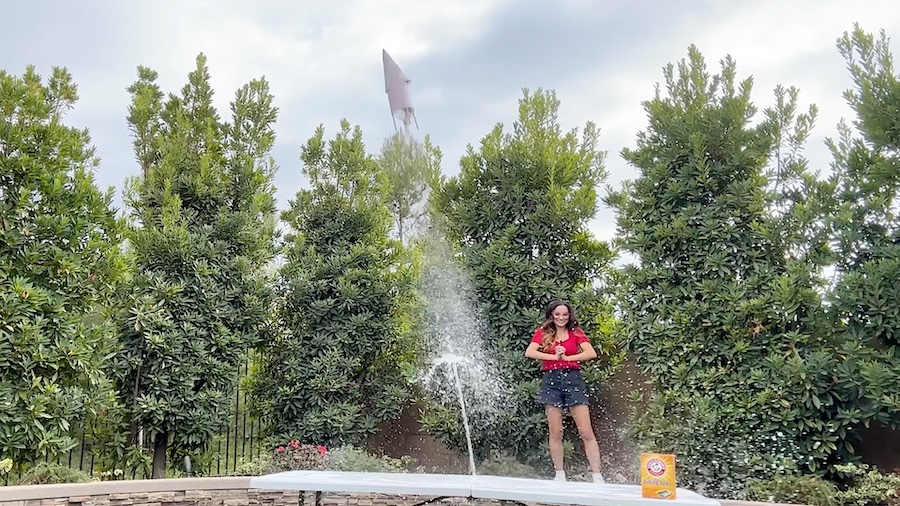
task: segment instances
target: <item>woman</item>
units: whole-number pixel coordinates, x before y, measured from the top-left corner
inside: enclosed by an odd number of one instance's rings
[[[592,428],[586,386],[580,371],[580,361],[595,359],[597,355],[578,323],[571,304],[563,300],[555,300],[548,305],[545,311],[545,323],[535,333],[525,353],[526,357],[543,361],[542,369],[544,373],[539,400],[544,404],[549,428],[549,450],[556,473],[555,481],[566,481],[563,463],[563,410],[568,409],[577,426],[592,473],[594,482],[604,483],[600,468],[600,457],[598,444]]]

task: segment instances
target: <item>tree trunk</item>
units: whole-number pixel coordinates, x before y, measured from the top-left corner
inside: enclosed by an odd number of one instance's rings
[[[166,432],[157,434],[154,443],[152,469],[152,479],[161,479],[166,478],[166,459],[168,436]]]

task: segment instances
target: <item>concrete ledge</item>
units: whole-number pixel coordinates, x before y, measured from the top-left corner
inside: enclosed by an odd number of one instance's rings
[[[103,481],[87,483],[16,486],[0,487],[0,505],[7,501],[18,501],[93,496],[103,496],[117,494],[128,494],[158,492],[180,492],[204,490],[250,490],[250,477],[211,477],[209,478],[194,478],[143,480]]]

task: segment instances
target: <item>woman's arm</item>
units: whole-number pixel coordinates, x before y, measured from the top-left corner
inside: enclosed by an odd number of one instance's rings
[[[585,361],[592,360],[597,358],[597,354],[589,342],[584,342],[579,344],[580,352],[574,355],[564,355],[562,358],[563,361]]]
[[[558,360],[559,358],[555,355],[542,352],[539,349],[541,345],[532,341],[527,348],[525,352],[525,356],[532,359],[539,360]]]

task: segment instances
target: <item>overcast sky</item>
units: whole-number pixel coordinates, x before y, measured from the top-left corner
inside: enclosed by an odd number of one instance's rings
[[[498,121],[511,125],[523,87],[555,89],[562,102],[561,120],[565,128],[579,127],[590,119],[601,127],[601,148],[607,151],[611,185],[636,175],[618,154],[646,124],[641,101],[652,97],[654,84],[662,79],[662,66],[685,57],[688,44],[697,44],[714,71],[724,54],[736,58],[740,77],[754,76],[757,106],[769,106],[775,84],[798,85],[804,105],[815,101],[822,114],[807,152],[815,168],[828,171],[829,156],[823,142],[840,118],[852,116],[840,95],[851,83],[834,41],[857,20],[868,32],[887,31],[899,56],[900,12],[895,0],[655,0],[630,2],[589,0],[376,0],[292,1],[182,0],[129,1],[117,0],[0,0],[0,68],[18,75],[31,63],[45,76],[54,65],[69,67],[79,87],[81,100],[69,117],[70,124],[89,128],[103,162],[96,176],[102,187],[115,186],[120,193],[124,179],[137,172],[125,119],[129,98],[125,89],[135,78],[137,64],[157,69],[165,92],[178,92],[200,51],[207,55],[220,114],[228,116],[227,106],[238,86],[263,74],[270,81],[279,111],[276,148],[278,200],[281,208],[305,183],[300,172],[299,147],[321,122],[331,136],[343,116],[362,127],[368,147],[374,154],[393,129],[384,92],[381,53],[386,48],[412,81],[411,91],[422,135],[428,133],[444,152],[444,174],[458,174],[458,160],[468,143],[476,144]],[[602,204],[592,228],[601,239],[611,238],[615,228],[613,213]]]

